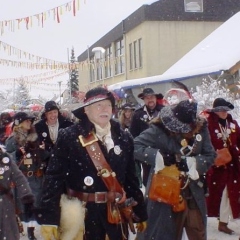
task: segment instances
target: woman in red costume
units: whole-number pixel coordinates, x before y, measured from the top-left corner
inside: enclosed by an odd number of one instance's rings
[[[228,148],[232,158],[230,162],[224,165],[220,166],[213,165],[207,173],[207,181],[209,192],[209,196],[207,197],[208,217],[218,217],[219,221],[218,230],[227,234],[232,234],[234,231],[227,227],[229,219],[235,219],[240,217],[240,163],[239,159],[240,151],[240,129],[236,120],[233,119],[232,115],[227,112],[233,110],[234,106],[229,102],[222,98],[216,98],[213,103],[213,108],[206,110],[209,114],[208,118],[209,130],[212,143],[216,151],[226,147]]]

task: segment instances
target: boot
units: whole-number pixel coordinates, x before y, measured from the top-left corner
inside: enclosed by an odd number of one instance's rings
[[[28,235],[28,239],[31,240],[37,240],[35,236],[34,237],[34,232],[35,228],[33,227],[28,227],[27,229]]]
[[[221,222],[219,220],[218,230],[221,232],[223,232],[230,235],[234,233],[235,232],[227,227],[227,223]]]

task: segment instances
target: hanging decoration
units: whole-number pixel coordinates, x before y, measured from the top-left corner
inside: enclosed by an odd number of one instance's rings
[[[11,84],[15,81],[23,81],[27,84],[47,84],[41,82],[46,81],[52,80],[56,78],[60,77],[68,73],[68,71],[60,72],[56,71],[41,73],[39,74],[26,76],[22,77],[12,78],[4,78],[0,79],[0,83],[3,84]]]
[[[7,28],[10,32],[15,32],[16,28],[18,31],[22,25],[20,24],[25,25],[26,29],[28,29],[33,26],[33,23],[37,18],[38,26],[44,27],[44,23],[47,19],[48,18],[53,17],[53,19],[59,23],[60,23],[60,15],[61,15],[67,12],[72,12],[73,16],[76,16],[76,11],[79,10],[80,6],[80,0],[71,0],[71,1],[56,7],[40,13],[34,15],[28,16],[22,18],[7,20],[0,21],[0,32],[2,36]],[[84,0],[84,4],[86,1]]]

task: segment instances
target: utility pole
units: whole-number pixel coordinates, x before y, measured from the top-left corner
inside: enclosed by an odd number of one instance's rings
[[[61,85],[62,81],[58,81],[59,87],[59,97],[60,101],[59,105],[61,105]]]

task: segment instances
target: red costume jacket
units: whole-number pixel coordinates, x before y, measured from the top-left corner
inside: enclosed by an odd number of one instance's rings
[[[219,217],[221,197],[225,186],[227,187],[230,204],[232,210],[233,218],[240,218],[240,163],[239,159],[240,153],[240,128],[235,120],[233,120],[232,116],[228,113],[227,120],[226,129],[229,134],[227,143],[230,152],[232,156],[232,160],[225,166],[217,167],[213,165],[207,172],[207,182],[209,190],[209,195],[207,199],[208,217]],[[220,149],[224,147],[224,142],[222,137],[221,130],[219,124],[219,117],[214,113],[210,113],[208,117],[209,130],[211,138],[212,143],[215,149],[215,150]]]

